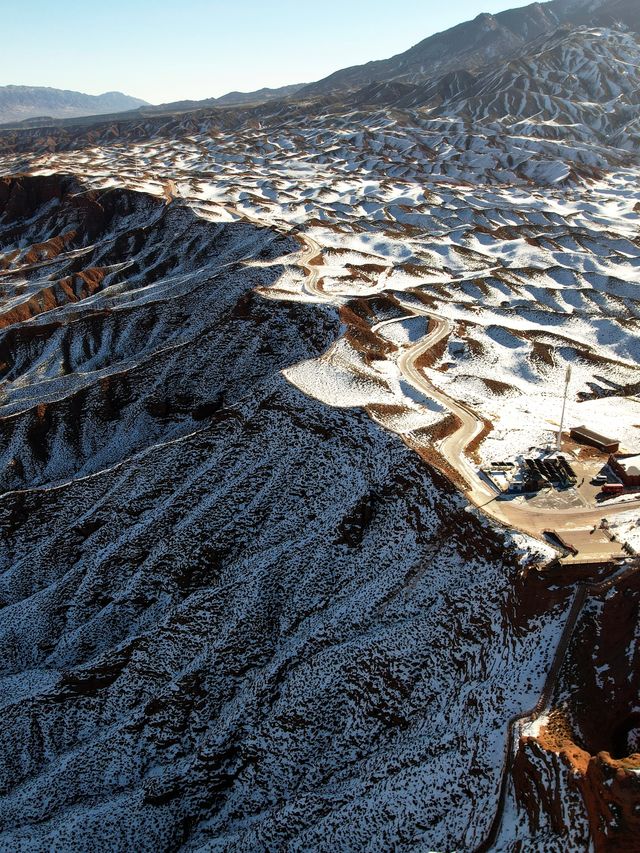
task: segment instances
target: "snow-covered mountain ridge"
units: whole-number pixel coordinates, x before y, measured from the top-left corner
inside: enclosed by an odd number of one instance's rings
[[[72,148],[123,134],[129,140],[152,138],[156,133],[172,138],[216,128],[240,129],[256,122],[266,126],[286,123],[311,124],[331,114],[334,125],[338,116],[360,121],[360,114],[385,109],[387,121],[403,110],[409,115],[407,122],[423,127],[438,126],[457,134],[456,118],[463,119],[465,129],[474,128],[474,136],[499,137],[511,129],[515,137],[536,136],[601,147],[636,151],[640,143],[638,133],[638,69],[640,65],[640,35],[617,28],[603,29],[565,28],[529,43],[517,58],[487,64],[481,72],[460,72],[433,77],[429,82],[412,85],[386,81],[344,94],[339,93],[311,101],[305,99],[256,105],[248,108],[206,109],[169,117],[137,116],[120,123],[110,121],[102,125],[0,131],[0,145],[6,153]]]
[[[337,71],[326,78],[303,88],[300,94],[310,96],[355,90],[372,84],[393,82],[407,84],[418,84],[449,73],[464,70],[473,71],[493,62],[507,60],[528,48],[529,43],[541,37],[554,34],[560,26],[621,26],[638,32],[640,28],[640,12],[634,0],[553,0],[549,2],[537,3],[495,14],[480,14],[474,19],[427,38],[403,53],[391,58]]]
[[[452,487],[398,440],[357,411],[333,411],[304,397],[279,374],[279,369],[319,355],[340,332],[337,311],[259,297],[253,291],[296,276],[295,242],[269,227],[195,217],[183,203],[119,189],[88,192],[73,179],[52,177],[6,180],[0,186],[3,300],[3,471],[8,479],[0,503],[2,540],[0,632],[5,650],[0,681],[4,724],[0,768],[0,849],[85,849],[89,834],[99,849],[123,848],[252,849],[290,844],[294,836],[306,847],[321,848],[327,835],[346,846],[389,837],[378,808],[394,813],[404,838],[452,845],[464,835],[473,846],[486,828],[468,817],[481,800],[490,805],[499,770],[492,757],[503,739],[502,720],[534,695],[549,652],[541,638],[551,635],[566,604],[566,593],[550,594],[551,614],[536,615],[526,589],[515,617],[533,629],[507,642],[503,622],[509,586],[520,570],[513,545],[469,515]],[[464,743],[457,739],[458,715],[475,715],[477,690],[463,698],[455,685],[462,672],[495,706],[495,723],[467,726]],[[450,820],[467,774],[470,750],[478,754],[477,792],[455,821]],[[432,773],[440,777],[438,800],[432,799]],[[355,806],[362,816],[344,823]]]

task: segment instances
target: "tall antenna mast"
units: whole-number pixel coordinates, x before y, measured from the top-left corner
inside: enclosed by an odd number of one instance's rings
[[[560,426],[557,439],[557,452],[561,451],[562,447],[562,438],[568,393],[570,383],[572,375],[572,368],[570,364],[566,369],[565,382],[565,387],[562,411]]]

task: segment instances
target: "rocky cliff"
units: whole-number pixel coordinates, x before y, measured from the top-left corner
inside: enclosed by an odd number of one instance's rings
[[[636,851],[640,829],[640,710],[638,706],[638,610],[640,602],[640,582],[633,569],[587,600],[575,630],[566,660],[558,678],[550,712],[534,726],[535,731],[525,729],[514,764],[513,786],[524,838],[535,838],[541,849],[593,849],[597,852]]]

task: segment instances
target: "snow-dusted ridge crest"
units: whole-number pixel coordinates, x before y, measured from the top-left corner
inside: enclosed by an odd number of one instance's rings
[[[1,182],[3,410],[3,475],[11,489],[0,496],[0,636],[4,651],[1,667],[0,849],[86,849],[88,837],[98,849],[109,850],[115,837],[123,849],[254,849],[300,842],[313,850],[328,836],[341,846],[367,843],[383,803],[396,813],[399,830],[432,847],[477,842],[484,828],[468,819],[480,801],[491,811],[502,728],[478,716],[461,743],[450,737],[459,715],[473,717],[478,691],[461,697],[456,684],[461,674],[485,692],[498,722],[534,698],[566,598],[552,593],[553,612],[538,611],[531,631],[506,642],[504,614],[523,564],[501,535],[469,514],[456,491],[404,444],[357,409],[333,410],[293,389],[279,371],[323,354],[341,333],[336,308],[259,295],[301,279],[299,242],[282,227],[258,226],[228,206],[191,198],[207,215],[195,217],[174,185],[152,195],[123,188],[91,189],[69,176],[48,175]],[[477,798],[451,819],[471,754],[478,754]],[[481,609],[470,606],[469,579]]]

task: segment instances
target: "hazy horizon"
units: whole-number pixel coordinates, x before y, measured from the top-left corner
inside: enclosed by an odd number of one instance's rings
[[[397,0],[390,15],[387,4],[379,0],[327,0],[320,11],[315,4],[304,5],[288,0],[277,0],[269,5],[247,0],[231,4],[217,0],[187,0],[178,7],[167,0],[157,2],[114,0],[107,6],[97,8],[72,0],[59,7],[40,0],[26,0],[3,11],[5,42],[0,60],[0,85],[48,86],[96,95],[115,90],[155,103],[220,96],[232,90],[249,91],[317,80],[341,68],[398,54],[425,38],[481,14],[530,5],[530,0],[462,0],[452,5],[416,0]]]

